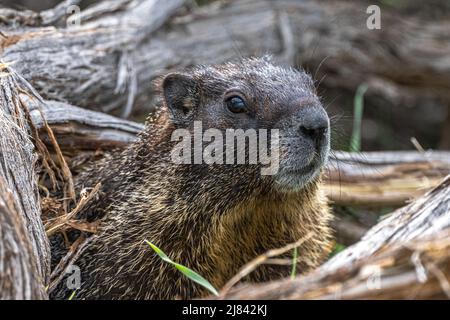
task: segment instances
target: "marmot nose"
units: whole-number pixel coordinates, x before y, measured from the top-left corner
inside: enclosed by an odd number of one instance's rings
[[[315,144],[319,146],[324,141],[326,136],[329,129],[329,123],[327,115],[324,113],[317,113],[312,116],[306,116],[299,127],[299,132],[304,138],[311,139]]]
[[[315,124],[311,125],[301,125],[299,129],[300,129],[301,134],[305,137],[309,138],[315,141],[318,141],[324,137],[328,130],[328,124],[323,125],[323,124]]]

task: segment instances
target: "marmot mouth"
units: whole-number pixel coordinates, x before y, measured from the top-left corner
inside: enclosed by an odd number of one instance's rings
[[[280,172],[284,174],[301,175],[307,175],[314,171],[316,171],[320,165],[319,164],[319,160],[315,158],[310,162],[310,163],[305,166],[301,167],[296,167],[280,168]]]
[[[320,159],[316,158],[306,166],[300,167],[290,167],[280,168],[279,172],[274,178],[275,183],[281,190],[286,191],[297,191],[301,189],[311,182],[318,175],[320,171],[321,163]]]

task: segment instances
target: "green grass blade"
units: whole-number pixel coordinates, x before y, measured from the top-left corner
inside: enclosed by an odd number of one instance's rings
[[[354,114],[353,127],[349,151],[353,152],[357,152],[361,151],[361,130],[362,118],[364,106],[364,95],[368,88],[367,84],[361,84],[357,89],[354,99]]]
[[[73,300],[74,296],[75,298],[76,290],[74,290],[69,297],[68,300]]]
[[[145,241],[155,252],[162,260],[172,265],[184,275],[188,278],[204,287],[212,293],[217,296],[219,295],[218,291],[204,278],[200,275],[194,271],[180,264],[173,261],[158,247],[147,240]]]
[[[147,240],[144,241],[158,254],[158,255],[162,260],[171,264],[174,264],[174,262],[159,248]]]
[[[218,291],[204,278],[200,275],[192,270],[184,266],[174,262],[174,266],[182,273],[187,277],[193,281],[201,285],[207,289],[212,293],[217,296],[219,295]]]
[[[297,265],[298,249],[296,246],[293,250],[292,266],[291,273],[291,279],[294,279],[296,275]]]

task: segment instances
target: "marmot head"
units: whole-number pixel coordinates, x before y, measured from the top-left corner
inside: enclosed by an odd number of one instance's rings
[[[237,62],[208,66],[198,66],[184,72],[170,73],[161,82],[164,104],[174,128],[184,130],[194,137],[195,124],[200,124],[202,132],[212,129],[203,139],[203,148],[206,141],[222,143],[224,148],[214,150],[211,155],[222,158],[224,162],[211,164],[211,159],[207,160],[210,166],[228,166],[234,181],[240,179],[240,185],[257,180],[285,192],[300,190],[310,183],[315,181],[328,156],[330,140],[329,119],[315,91],[313,80],[305,72],[273,65],[268,57],[244,59]],[[267,132],[267,154],[278,154],[278,159],[271,159],[278,162],[274,171],[264,175],[260,169],[264,167],[258,155],[258,163],[249,162],[249,155],[260,151],[261,144],[254,141],[256,149],[248,149],[252,142],[248,134],[243,139],[248,142],[244,150],[235,149],[232,156],[233,160],[245,154],[245,165],[231,165],[226,160],[225,150],[230,141],[225,137],[229,129],[242,129],[245,133],[254,128],[260,142],[263,133]],[[216,134],[223,134],[223,140],[217,141]],[[194,155],[189,155],[190,161],[195,162]],[[214,170],[208,169],[211,174],[215,174]],[[273,130],[278,130],[276,135]]]

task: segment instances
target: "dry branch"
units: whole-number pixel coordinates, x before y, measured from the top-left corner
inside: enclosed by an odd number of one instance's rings
[[[294,280],[284,280],[258,285],[244,285],[225,295],[225,299],[362,299],[379,298],[383,299],[426,298],[450,298],[450,175],[440,185],[422,197],[395,212],[371,229],[361,241],[345,250],[308,275],[298,277]]]

